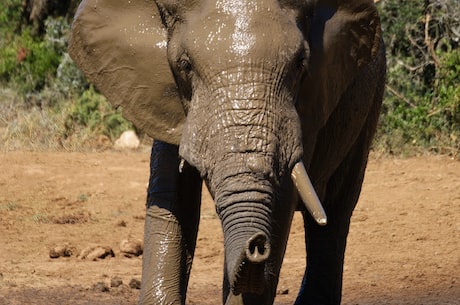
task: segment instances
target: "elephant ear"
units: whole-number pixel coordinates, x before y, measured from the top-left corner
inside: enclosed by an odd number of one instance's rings
[[[318,1],[311,18],[307,26],[305,35],[309,42],[311,55],[309,72],[303,83],[299,98],[299,112],[308,119],[310,128],[316,130],[324,125],[335,108],[341,97],[350,85],[363,69],[370,65],[377,57],[383,55],[379,51],[382,47],[380,20],[373,0],[361,0],[349,1],[339,0],[337,1]],[[321,100],[321,107],[317,104]]]
[[[173,144],[179,144],[185,117],[177,88],[166,57],[166,32],[162,24],[160,15],[154,2],[150,0],[83,0],[79,7],[74,19],[69,45],[69,54],[87,77],[110,102],[116,107],[121,106],[124,117],[134,123],[137,128],[145,132],[153,138]]]

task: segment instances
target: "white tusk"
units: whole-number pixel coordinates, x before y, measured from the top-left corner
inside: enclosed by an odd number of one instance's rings
[[[319,225],[323,226],[327,224],[327,216],[317,195],[315,190],[305,169],[303,162],[298,162],[294,167],[291,174],[292,179],[306,208]]]

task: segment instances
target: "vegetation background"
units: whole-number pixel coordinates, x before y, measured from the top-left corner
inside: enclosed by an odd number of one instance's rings
[[[71,60],[67,52],[67,43],[72,19],[80,0],[3,0],[0,4],[0,151],[15,150],[80,150],[109,148],[111,144],[124,130],[135,128],[122,118],[120,110],[113,109],[101,95],[87,81]],[[411,0],[407,1],[391,0],[376,1],[380,14],[387,48],[388,76],[384,104],[378,133],[374,145],[375,150],[398,155],[412,155],[426,152],[444,154],[458,157],[460,149],[460,0]]]

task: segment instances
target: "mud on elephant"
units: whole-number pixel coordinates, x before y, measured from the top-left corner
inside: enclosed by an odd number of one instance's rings
[[[340,304],[343,260],[350,219],[359,195],[372,137],[375,131],[381,105],[385,75],[385,60],[379,20],[373,0],[339,1],[327,0],[199,0],[193,1],[171,0],[84,0],[80,6],[73,25],[70,53],[87,76],[115,106],[122,106],[126,117],[155,139],[152,152],[145,227],[145,246],[140,304],[184,304],[195,246],[200,213],[201,186],[203,179],[214,199],[224,232],[225,259],[223,289],[223,304],[273,304],[280,270],[294,210],[303,212],[306,234],[307,266],[296,304]]]

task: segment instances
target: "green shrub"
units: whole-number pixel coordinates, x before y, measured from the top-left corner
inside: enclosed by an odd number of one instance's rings
[[[432,116],[434,125],[441,131],[440,137],[442,136],[445,143],[443,147],[457,153],[460,151],[460,49],[456,49],[450,53],[445,53],[441,59],[442,61],[442,65],[439,72],[439,77],[436,83],[436,90],[439,94],[435,100],[435,110]]]
[[[44,41],[38,41],[31,36],[29,31],[24,31],[20,36],[16,36],[10,43],[0,50],[0,82],[7,85],[25,96],[28,94],[38,92],[44,88],[46,84],[49,84],[55,76],[60,60],[60,56],[48,42]]]
[[[89,88],[89,84],[82,72],[77,67],[73,61],[70,57],[68,53],[64,53],[62,57],[56,72],[56,77],[52,85],[55,90],[64,94],[68,97],[81,95],[83,92]]]
[[[22,0],[2,0],[0,3],[0,36],[10,40],[13,35],[18,33],[22,25],[21,23],[22,19]]]
[[[458,155],[460,148],[459,143],[460,111],[459,107],[460,69],[459,53],[460,31],[460,2],[456,0],[437,1],[433,0],[415,1],[380,0],[379,7],[387,50],[387,87],[376,144],[381,149],[399,154],[411,150],[415,147],[436,152]]]
[[[120,110],[115,110],[107,101],[103,96],[96,92],[92,86],[82,94],[71,107],[69,112],[65,121],[65,137],[68,137],[82,128],[88,129],[91,134],[101,134],[106,136],[113,140],[117,138],[123,131],[133,128],[131,124],[122,117]]]
[[[70,30],[70,26],[65,18],[60,17],[56,18],[48,18],[45,23],[45,34],[43,39],[31,35],[30,28],[25,29],[20,35],[12,37],[10,41],[3,40],[4,47],[0,50],[0,82],[6,87],[12,88],[22,95],[24,99],[32,104],[46,105],[53,106],[59,100],[69,97],[74,94],[79,94],[88,88],[88,84],[82,74],[74,64],[68,55],[67,50],[67,38]]]
[[[103,97],[90,87],[82,72],[76,67],[67,52],[67,43],[70,30],[70,18],[79,1],[71,1],[68,13],[60,17],[48,16],[44,23],[44,33],[38,34],[23,16],[23,0],[2,0],[0,4],[0,108],[0,127],[4,132],[4,140],[1,149],[42,149],[46,147],[54,149],[60,146],[69,149],[80,149],[93,143],[101,134],[112,140],[125,130],[133,126],[123,119],[119,111],[112,108]]]

